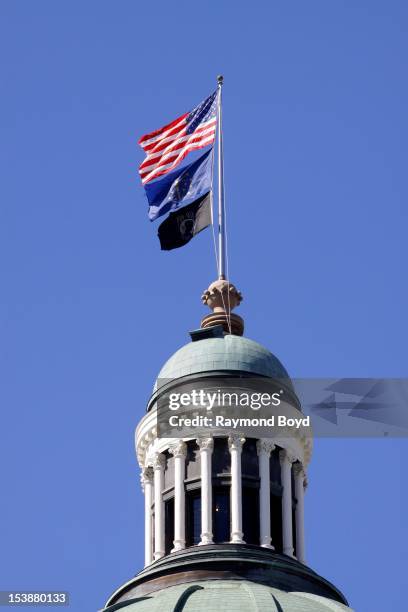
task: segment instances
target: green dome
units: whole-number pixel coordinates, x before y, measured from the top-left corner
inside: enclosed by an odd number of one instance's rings
[[[222,337],[206,338],[187,344],[178,350],[165,364],[158,375],[158,379],[171,379],[197,373],[216,371],[238,371],[280,379],[288,379],[289,375],[279,360],[267,349],[257,342],[241,336],[231,335],[226,335]]]
[[[287,592],[271,587],[246,580],[218,580],[199,581],[171,586],[128,601],[106,608],[105,612],[112,612],[119,609],[125,612],[173,612],[179,610],[185,612],[217,612],[224,610],[235,612],[350,612],[350,608],[336,601],[318,595],[302,592]]]

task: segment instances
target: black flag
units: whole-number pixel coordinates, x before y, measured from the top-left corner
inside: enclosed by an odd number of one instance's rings
[[[208,192],[190,204],[177,211],[172,212],[164,222],[158,227],[158,235],[162,250],[170,250],[181,247],[188,243],[194,236],[211,224],[211,192]]]

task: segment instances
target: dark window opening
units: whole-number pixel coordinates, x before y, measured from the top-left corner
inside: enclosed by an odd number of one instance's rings
[[[271,453],[270,460],[270,480],[278,484],[281,484],[281,469],[279,455],[281,449],[277,448]]]
[[[155,520],[154,509],[152,512],[152,550],[154,554],[155,548]]]
[[[222,543],[230,541],[230,494],[229,487],[223,487],[221,488],[215,488],[213,495],[213,538],[215,543]]]
[[[186,546],[192,546],[198,544],[201,538],[201,496],[200,492],[190,492],[187,496],[187,506],[186,539]]]
[[[292,510],[292,524],[293,536],[293,540],[294,556],[297,556],[296,549],[296,514],[295,505],[293,505]]]
[[[243,538],[246,543],[251,544],[259,545],[259,492],[258,488],[250,487],[244,487],[242,494],[243,529]]]
[[[271,531],[272,543],[277,553],[283,553],[282,530],[282,498],[279,496],[271,495],[270,502],[270,517]]]
[[[259,474],[259,463],[256,444],[258,440],[249,438],[245,442],[243,446],[241,463],[242,465],[242,477],[251,476],[257,478]]]
[[[165,554],[168,555],[173,547],[174,535],[174,498],[165,501]]]
[[[219,474],[229,474],[231,464],[227,438],[222,438],[214,437],[214,448],[212,456],[212,475],[216,476]]]

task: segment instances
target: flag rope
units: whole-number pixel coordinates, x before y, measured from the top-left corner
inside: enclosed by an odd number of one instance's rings
[[[218,256],[216,240],[214,223],[213,204],[213,189],[211,192],[211,206],[212,218],[212,222],[211,227],[212,225],[212,230],[213,244],[215,257],[217,274],[219,267]]]
[[[213,153],[212,160],[211,185],[211,222],[213,243],[216,265],[217,275],[219,270],[219,264],[217,248],[215,232],[214,217],[214,166],[215,156]]]

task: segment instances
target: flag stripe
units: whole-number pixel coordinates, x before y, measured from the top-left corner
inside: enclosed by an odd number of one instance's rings
[[[165,159],[170,153],[184,146],[186,142],[196,141],[201,138],[215,132],[216,126],[214,125],[198,130],[190,135],[185,135],[173,140],[165,145],[159,150],[152,153],[147,156],[140,166],[140,170],[153,165],[151,164],[152,160],[156,160],[159,158]]]
[[[163,138],[155,144],[152,145],[145,148],[145,150],[147,157],[165,148],[169,145],[174,141],[178,139],[187,134],[187,126],[185,125],[176,132]],[[213,118],[199,125],[193,133],[199,133],[205,130],[206,128],[216,124],[216,118]]]
[[[168,142],[175,138],[187,131],[187,126],[184,121],[183,124],[165,133],[159,140],[155,140],[148,144],[143,147],[146,154],[159,148],[162,143]]]
[[[188,113],[185,114],[177,118],[177,119],[156,131],[150,133],[143,136],[139,139],[138,144],[143,148],[147,145],[158,140],[159,140],[167,135],[167,131],[169,133],[176,128],[181,125],[185,125]]]
[[[184,146],[182,148],[175,151],[166,156],[158,162],[151,164],[143,169],[139,169],[139,172],[143,178],[148,174],[151,174],[155,169],[163,167],[167,167],[167,164],[173,161],[178,159],[184,151],[190,152],[188,151],[199,148],[206,146],[211,143],[214,139],[214,134],[199,139],[193,139],[190,143],[190,141]]]
[[[157,168],[153,171],[149,173],[146,177],[142,178],[142,183],[144,184],[152,180],[157,177],[167,173],[174,169],[186,156],[190,151],[197,150],[206,146],[214,141],[214,136],[210,136],[199,144],[194,143],[182,150],[182,151],[174,161],[174,162],[166,164]]]
[[[144,184],[163,174],[171,171],[184,159],[189,152],[209,145],[214,143],[217,119],[217,92],[214,92],[190,112],[183,115],[160,129],[142,136],[138,142],[147,155],[139,167],[139,173]]]
[[[151,172],[146,176],[142,178],[142,184],[145,184],[160,176],[169,172],[176,168],[179,163],[186,157],[188,153],[194,150],[198,150],[210,144],[210,141],[209,143],[198,145],[191,145],[187,150],[183,150],[177,158],[172,162],[161,166]]]

